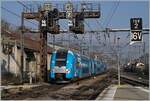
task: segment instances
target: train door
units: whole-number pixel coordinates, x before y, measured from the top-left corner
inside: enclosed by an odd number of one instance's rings
[[[94,73],[96,76],[97,72],[97,62],[95,60],[94,65]]]
[[[89,67],[90,71],[89,69],[90,77],[93,73],[92,68],[92,61],[90,60],[89,64],[90,68]]]
[[[76,62],[76,67],[77,77],[80,78],[81,76],[81,58],[78,56],[77,55]]]
[[[97,70],[97,74],[100,74],[102,70],[102,63],[99,61],[95,62],[97,63],[96,68],[97,66],[96,72]]]
[[[82,68],[82,78],[86,77],[90,75],[89,72],[89,62],[90,62],[88,58],[84,57],[81,58]]]
[[[94,65],[94,61],[92,59],[91,64],[92,75],[96,75],[95,74],[94,67],[95,69]]]

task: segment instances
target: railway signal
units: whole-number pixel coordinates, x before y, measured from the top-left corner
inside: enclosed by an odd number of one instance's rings
[[[130,37],[130,41],[133,42],[141,42],[142,40],[142,18],[131,18],[130,21],[130,25],[131,29],[130,33],[131,33]]]
[[[75,16],[75,20],[74,21],[73,26],[71,26],[69,27],[70,31],[72,31],[77,34],[84,34],[84,13],[82,12],[80,13]]]
[[[69,30],[77,34],[83,34],[84,32],[84,26],[83,22],[84,20],[84,16],[83,12],[80,12],[75,15],[75,19],[73,19],[73,7],[72,3],[68,2],[65,6],[66,13],[66,17],[69,21],[68,26],[69,24]]]
[[[100,16],[100,9],[99,9],[92,11],[92,9],[87,11],[82,10],[82,11],[78,12],[80,11],[73,12],[73,4],[69,2],[66,6],[66,10],[68,11],[60,11],[56,8],[53,8],[51,3],[45,3],[42,8],[40,8],[39,7],[38,12],[32,12],[34,11],[28,12],[22,12],[22,26],[24,26],[24,18],[27,19],[33,19],[39,22],[40,26],[39,25],[40,41],[41,39],[40,44],[41,48],[40,49],[40,66],[41,70],[40,79],[42,81],[47,81],[47,47],[47,34],[48,32],[55,35],[60,33],[59,24],[60,23],[58,23],[60,19],[68,19],[70,24],[70,30],[75,33],[77,34],[81,34],[84,33],[84,26],[83,22],[85,18],[99,18]],[[23,31],[22,33],[24,33]]]
[[[48,29],[47,29],[49,33],[54,34],[59,34],[60,27],[59,26],[58,19],[59,21],[59,12],[57,8],[52,9],[54,10],[48,12],[47,23],[48,21]]]

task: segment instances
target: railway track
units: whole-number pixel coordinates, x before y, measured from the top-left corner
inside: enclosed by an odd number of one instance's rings
[[[110,79],[108,79],[108,75],[109,73],[105,74],[103,74],[98,76],[94,79],[92,78],[86,79],[70,84],[69,85],[62,88],[61,89],[47,94],[47,98],[45,98],[45,96],[36,99],[44,99],[49,100],[47,99],[64,100],[94,100],[99,94],[101,92],[108,86],[109,86],[110,82]]]
[[[138,79],[138,77],[135,78],[135,77],[131,75],[129,75],[125,74],[127,75],[123,74],[120,76],[120,79],[122,83],[126,83],[134,86],[143,86],[141,87],[145,86],[143,87],[149,87],[149,80],[142,79]],[[111,71],[113,78],[118,79],[118,75],[117,70],[113,69]]]
[[[107,87],[108,87],[109,84],[107,80],[103,80],[99,82],[97,82],[94,84],[88,87],[88,89],[83,90],[79,91],[80,93],[81,98],[79,98],[79,100],[82,99],[80,100],[84,99],[91,100],[96,99],[97,96]],[[86,93],[87,91],[87,90],[91,93]],[[77,98],[76,96],[75,100]],[[94,86],[93,87],[93,85],[94,85]],[[83,88],[82,87],[82,89],[83,89]]]
[[[124,82],[125,82],[134,86],[144,86],[149,87],[149,82],[144,80],[138,80],[131,78],[130,78],[126,76],[121,76],[121,81]]]
[[[32,89],[20,90],[15,92],[15,90],[10,92],[9,91],[5,92],[2,91],[2,93],[6,93],[2,95],[1,98],[3,100],[13,100],[11,99],[16,100],[22,100],[28,98],[36,98],[41,96],[45,94],[49,91],[55,91],[65,86],[66,85],[58,85],[55,84],[51,85],[45,85],[37,87],[31,88]]]
[[[13,91],[11,92],[7,92],[3,97],[2,95],[2,100],[36,100],[69,100],[94,100],[105,88],[111,84],[111,77],[109,72],[107,72],[107,73],[96,76],[96,78],[90,77],[92,78],[86,79],[85,79],[75,82],[68,84],[51,84],[38,87],[35,87],[31,89],[18,91],[17,92]]]

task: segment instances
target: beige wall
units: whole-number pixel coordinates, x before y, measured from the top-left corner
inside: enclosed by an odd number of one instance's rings
[[[34,52],[35,57],[36,61],[36,69],[35,70],[36,76],[40,76],[40,53]]]
[[[13,48],[13,52],[10,57],[10,71],[8,71],[16,75],[17,76],[19,76],[20,72],[21,58],[21,50],[19,49],[15,46]],[[33,72],[36,73],[36,76],[39,76],[40,72],[40,53],[36,52],[34,52],[35,59],[37,60],[33,61],[32,61],[28,63],[27,64],[26,57],[27,57],[25,53],[24,54],[24,71],[28,70]],[[6,73],[8,70],[8,55],[6,55],[2,53],[2,60],[6,62],[6,64],[4,64],[2,69],[2,73]],[[47,57],[47,68],[49,71],[50,65],[51,54],[48,54]]]
[[[2,69],[2,71],[0,72],[4,73],[9,72],[15,74],[16,76],[19,75],[20,71],[20,57],[21,53],[20,52],[17,48],[18,47],[14,46],[12,52],[13,50],[13,53],[9,55],[9,56],[5,54],[2,52],[1,56],[2,54],[2,61],[7,63],[1,67]],[[8,58],[10,58],[10,62],[9,66],[10,66],[8,71]]]
[[[50,66],[51,54],[48,54],[47,57],[47,70],[50,70]]]

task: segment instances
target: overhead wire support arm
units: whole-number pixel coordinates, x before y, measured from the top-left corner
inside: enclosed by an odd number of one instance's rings
[[[129,29],[110,29],[109,32],[129,32],[131,30]],[[93,33],[102,32],[106,32],[105,28],[104,30],[93,30],[85,31],[85,33]],[[143,34],[149,34],[150,29],[148,28],[143,28],[142,32],[143,30]],[[71,33],[69,31],[65,30],[60,30],[60,33]],[[39,31],[37,30],[30,30],[30,32],[35,33],[39,33]]]
[[[47,33],[53,34],[53,35],[61,33],[67,33],[64,30],[60,31],[58,21],[60,19],[67,19],[66,16],[66,11],[60,11],[56,8],[52,8],[52,5],[48,3],[45,3],[43,7],[37,10],[39,11],[35,12],[33,11],[27,12],[22,12],[23,19],[24,18],[28,20],[34,20],[38,21],[40,25],[39,24],[39,29],[36,31],[31,31],[31,30],[27,32],[38,33],[40,33],[40,57],[41,63],[40,61],[41,72],[40,76],[41,80],[47,82],[47,51]],[[72,12],[72,17],[73,19],[77,17],[77,15],[82,15],[81,21],[82,20],[79,25],[84,22],[81,22],[85,20],[82,19],[91,18],[99,18],[100,16],[100,11],[98,10],[94,10],[96,11],[86,11],[84,12],[80,11]],[[43,20],[43,16],[47,18],[45,18]],[[22,5],[26,7],[26,6],[21,3]],[[84,33],[84,30],[81,31],[82,32]],[[47,15],[47,16],[45,15],[46,13]],[[84,28],[84,26],[81,27]],[[78,30],[76,30],[77,32],[78,32]],[[80,34],[82,33],[78,33],[78,34]],[[76,26],[79,27],[81,26]],[[75,33],[77,34],[76,32],[73,33]],[[69,32],[68,30],[67,32]],[[80,32],[80,29],[79,31]]]
[[[97,30],[85,31],[88,32],[94,33],[101,32],[108,32],[106,31],[113,32],[128,32],[132,30],[128,29],[113,29],[110,28],[102,30]],[[149,32],[150,30],[149,28],[143,28],[142,31],[145,32]]]
[[[30,8],[25,5],[25,4],[20,1],[17,1],[17,2],[27,9],[30,10]]]

